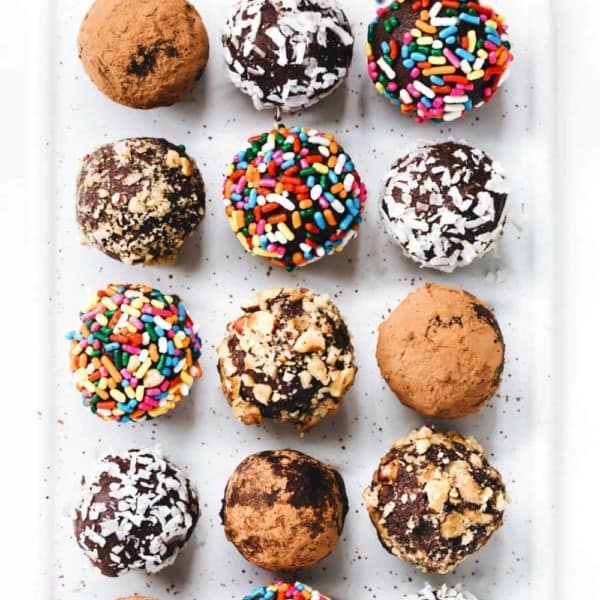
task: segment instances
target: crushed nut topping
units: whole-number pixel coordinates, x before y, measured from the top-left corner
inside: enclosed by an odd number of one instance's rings
[[[291,422],[302,433],[314,426],[319,420],[338,411],[344,394],[353,384],[357,369],[354,363],[354,351],[346,325],[337,307],[325,296],[320,296],[309,290],[276,288],[261,293],[244,308],[245,314],[229,324],[227,337],[218,348],[218,365],[223,391],[234,410],[235,416],[247,424],[258,424],[265,418],[281,422]]]
[[[362,497],[382,542],[389,552],[415,565],[425,572],[447,573],[484,545],[503,522],[503,515],[508,499],[501,476],[488,462],[484,451],[474,439],[462,437],[455,433],[444,434],[425,426],[397,442],[381,461],[370,486]]]

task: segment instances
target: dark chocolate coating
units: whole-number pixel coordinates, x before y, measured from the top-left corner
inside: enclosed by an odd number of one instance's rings
[[[82,478],[83,496],[75,512],[74,531],[78,543],[93,564],[105,576],[116,577],[132,569],[146,569],[151,574],[172,563],[179,551],[190,538],[200,514],[197,494],[191,483],[182,473],[180,469],[151,450],[133,450],[117,456],[107,456],[101,461],[103,467],[94,479]]]
[[[205,214],[205,193],[203,179],[194,161],[179,147],[163,139],[147,138],[132,138],[104,145],[85,157],[77,182],[77,219],[85,240],[109,256],[128,264],[152,264],[172,261],[188,235],[197,228]]]
[[[348,509],[348,500],[343,479],[335,469],[305,454],[292,450],[263,451],[247,457],[236,469],[227,483],[222,505],[221,516],[227,537],[247,560],[260,567],[277,571],[291,572],[312,566],[332,552],[341,534]]]

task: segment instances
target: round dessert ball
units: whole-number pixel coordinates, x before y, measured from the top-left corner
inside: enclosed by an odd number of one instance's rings
[[[506,221],[506,208],[508,189],[505,173],[499,163],[491,159],[485,152],[462,143],[446,142],[422,146],[401,157],[393,166],[386,179],[380,210],[387,232],[408,257],[421,266],[452,273],[457,267],[468,266],[476,259],[491,251],[503,234]]]
[[[308,289],[293,289],[275,288],[259,294],[243,307],[244,314],[228,325],[226,337],[218,349],[218,368],[224,393],[236,417],[246,425],[263,423],[263,419],[292,424],[301,434],[314,426],[323,418],[336,413],[341,409],[343,396],[353,384],[357,370],[354,361],[354,350],[346,324],[338,308],[325,295],[319,295]]]
[[[463,561],[486,544],[492,535],[503,523],[503,516],[508,500],[501,476],[489,463],[482,447],[472,438],[465,438],[455,433],[444,434],[424,426],[396,442],[382,459],[369,487],[364,492],[363,499],[382,544],[388,552],[414,565],[423,572],[444,574],[453,570]]]
[[[238,0],[233,13],[227,21],[222,38],[225,57],[231,80],[241,91],[250,96],[257,110],[275,108],[288,112],[296,111],[313,105],[336,90],[346,78],[352,60],[354,40],[348,19],[336,0]]]
[[[255,589],[248,595],[243,598],[243,600],[273,600],[277,599],[312,600],[331,600],[331,598],[308,586],[299,582],[293,583],[287,583],[282,581],[278,581]]]
[[[457,419],[478,412],[498,389],[504,366],[505,348],[501,330],[491,310],[475,296],[459,289],[428,283],[408,296],[380,326],[377,347],[377,360],[383,377],[402,403],[425,416],[448,419]]]
[[[197,228],[205,215],[205,190],[203,180],[194,160],[185,153],[185,146],[176,146],[165,140],[152,138],[132,138],[104,145],[84,157],[77,183],[77,220],[85,243],[94,246],[110,257],[129,265],[144,264],[148,265],[173,263],[187,236]]]
[[[350,157],[337,142],[333,134],[325,134],[313,129],[280,126],[275,129],[249,139],[247,147],[235,156],[228,168],[224,189],[226,212],[230,226],[245,249],[252,254],[268,259],[272,264],[291,270],[298,266],[304,266],[343,249],[357,235],[364,211],[367,197],[366,189]]]
[[[341,475],[330,466],[299,452],[291,450],[264,451],[248,457],[235,469],[226,486],[221,515],[227,539],[232,542],[245,559],[256,566],[272,571],[291,572],[314,566],[333,551],[340,538],[348,508],[345,486]]]
[[[103,420],[120,422],[141,421],[155,418],[169,412],[188,395],[195,378],[200,378],[202,373],[199,363],[202,346],[196,327],[178,296],[165,294],[145,285],[111,284],[97,292],[80,316],[79,329],[69,332],[70,346],[70,367],[86,407]]]
[[[90,8],[81,25],[78,42],[79,55],[86,72],[98,89],[115,102],[134,108],[147,109],[170,105],[178,101],[190,92],[206,67],[209,55],[209,41],[203,21],[194,7],[185,0],[96,0]]]
[[[94,566],[107,576],[116,577],[135,569],[143,569],[149,573],[155,573],[174,563],[180,550],[189,539],[200,515],[197,492],[182,470],[165,458],[160,449],[131,450],[105,456],[100,461],[92,476],[82,478],[82,495],[75,512],[74,525],[75,537],[80,547]]]
[[[456,2],[397,0],[387,6],[379,8],[376,17],[369,27],[367,49],[369,74],[379,93],[383,95],[404,114],[413,116],[418,123],[431,120],[450,122],[462,117],[490,100],[508,75],[513,56],[504,18],[478,0],[457,0]]]
[[[424,588],[419,593],[406,596],[406,600],[478,600],[475,596],[464,589],[462,585],[458,585],[453,587],[444,584],[439,588],[433,588],[430,584],[426,584]]]

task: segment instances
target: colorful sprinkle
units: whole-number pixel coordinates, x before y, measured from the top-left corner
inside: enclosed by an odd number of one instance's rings
[[[98,291],[86,310],[80,314],[80,325],[78,330],[70,332],[66,337],[71,340],[70,355],[70,367],[75,376],[77,389],[82,393],[84,405],[103,420],[120,422],[139,421],[155,418],[171,411],[189,393],[194,380],[202,375],[199,362],[202,346],[194,324],[177,296],[163,294],[159,291],[143,285],[123,285],[111,284],[105,289]]]
[[[480,4],[477,0],[412,0],[396,0],[387,6],[378,8],[377,15],[368,28],[367,56],[369,76],[373,81],[378,92],[383,95],[404,114],[412,114],[419,123],[430,120],[447,122],[456,120],[490,100],[508,75],[508,68],[513,58],[504,18],[488,7]],[[399,28],[406,22],[406,11],[414,11],[414,27],[407,31]],[[386,39],[380,42],[382,33]]]
[[[228,222],[244,248],[252,254],[266,258],[276,265],[290,270],[313,262],[323,257],[340,251],[356,236],[363,217],[367,196],[366,189],[351,159],[338,144],[333,135],[305,128],[280,125],[271,131],[249,139],[247,148],[236,155],[228,168],[223,191]]]
[[[331,600],[331,598],[322,594],[308,586],[298,582],[293,584],[280,581],[256,589],[242,600]]]

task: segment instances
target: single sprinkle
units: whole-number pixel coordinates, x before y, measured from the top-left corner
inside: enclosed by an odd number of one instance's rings
[[[84,405],[105,421],[127,422],[148,420],[168,413],[189,393],[195,378],[200,378],[202,373],[199,363],[202,345],[195,326],[178,297],[164,294],[148,286],[112,284],[97,293],[85,311],[80,313],[80,328],[67,334],[67,339],[71,340],[70,355],[70,367],[75,376],[77,390],[81,392]]]
[[[316,590],[314,590],[310,587],[299,582],[293,584],[280,581],[265,586],[259,587],[242,599],[245,600],[331,600],[331,598],[322,594]]]
[[[273,130],[249,139],[247,147],[236,155],[228,167],[223,191],[227,217],[231,228],[244,248],[252,254],[266,258],[274,264],[290,270],[313,262],[323,257],[343,250],[347,243],[356,236],[363,217],[367,195],[366,189],[351,159],[338,144],[333,134],[325,133],[312,129],[280,125]]]
[[[514,60],[504,18],[488,7],[480,4],[478,0],[415,0],[409,4],[408,0],[397,0],[386,6],[378,8],[376,18],[369,24],[366,49],[369,75],[379,93],[404,114],[414,115],[417,122],[429,121],[448,122],[458,119],[490,100],[508,75],[509,64]]]

